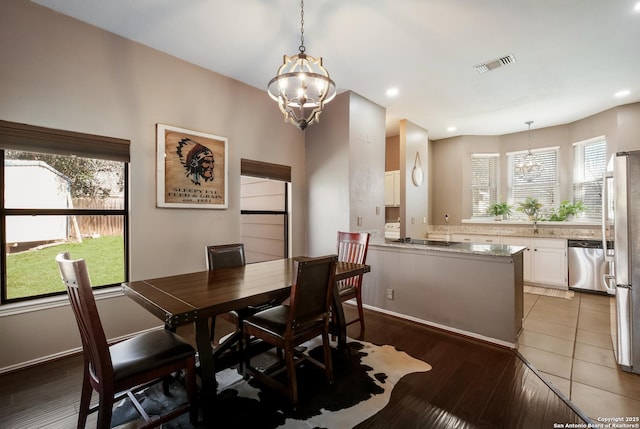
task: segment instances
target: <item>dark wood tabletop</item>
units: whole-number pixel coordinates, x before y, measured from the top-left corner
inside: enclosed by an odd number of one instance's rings
[[[194,323],[196,340],[200,361],[203,389],[203,397],[213,401],[215,394],[215,364],[211,346],[208,319],[229,311],[260,304],[282,296],[283,292],[290,289],[293,276],[294,258],[283,259],[249,264],[243,266],[169,276],[165,277],[122,283],[124,293],[164,322],[169,329],[188,323]],[[336,266],[336,281],[349,277],[358,275],[371,271],[368,265],[338,262]],[[339,344],[346,343],[346,328],[341,304],[334,288],[334,306]],[[213,417],[205,412],[205,422]]]
[[[206,319],[229,311],[263,303],[282,295],[283,290],[290,290],[294,258],[284,259],[248,264],[240,267],[226,268],[210,271],[204,271],[123,283],[123,292],[163,321],[169,327],[173,328],[202,318]],[[338,262],[336,266],[336,281],[371,271],[367,265]]]

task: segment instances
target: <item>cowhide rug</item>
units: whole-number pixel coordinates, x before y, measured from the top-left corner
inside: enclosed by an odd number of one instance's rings
[[[429,364],[413,358],[389,345],[380,346],[350,339],[347,344],[349,352],[340,354],[333,348],[334,384],[328,384],[323,371],[313,365],[304,363],[298,367],[299,406],[294,412],[285,398],[252,380],[245,381],[234,368],[219,372],[216,377],[218,382],[218,396],[214,404],[208,405],[215,407],[215,426],[221,428],[234,427],[267,428],[350,428],[370,417],[386,406],[396,383],[405,375],[415,372],[426,372],[432,368]],[[169,398],[162,393],[161,385],[154,385],[141,394],[143,405],[150,415],[155,415],[186,401],[186,394],[181,383],[175,381],[171,386]],[[130,402],[126,399],[113,411],[112,428],[138,418]],[[162,428],[181,429],[193,428],[186,414],[166,424]],[[309,353],[318,360],[323,360],[320,338],[316,338],[305,345]],[[253,358],[252,365],[256,364],[256,359],[264,359],[265,367],[270,359],[275,358],[275,354]]]

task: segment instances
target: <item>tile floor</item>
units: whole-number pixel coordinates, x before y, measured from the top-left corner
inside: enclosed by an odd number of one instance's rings
[[[597,422],[606,417],[640,417],[640,375],[627,373],[618,368],[614,358],[609,325],[609,297],[600,295],[576,292],[573,298],[569,299],[529,294],[525,293],[524,306],[525,317],[522,334],[519,339],[518,350],[541,374],[586,414]]]

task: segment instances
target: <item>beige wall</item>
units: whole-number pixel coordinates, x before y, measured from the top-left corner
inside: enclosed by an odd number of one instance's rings
[[[383,235],[384,221],[385,109],[350,91],[337,95],[320,116],[320,122],[309,127],[306,132],[306,162],[308,182],[308,249],[311,256],[336,252],[336,231],[370,231]]]
[[[429,163],[429,145],[427,131],[407,120],[401,120],[399,140],[400,154],[400,237],[426,237],[428,225],[428,217]],[[423,170],[424,182],[416,186],[412,181],[412,173],[414,168],[419,166]]]
[[[449,225],[460,225],[462,219],[471,218],[470,167],[470,154],[476,152],[493,152],[501,154],[500,175],[500,195],[507,197],[507,152],[526,150],[529,144],[528,131],[499,136],[460,136],[431,142],[433,156],[430,173],[432,184],[430,193],[431,211],[431,224],[440,225],[445,224],[444,215],[449,214]],[[640,102],[613,108],[569,124],[539,129],[531,128],[531,149],[559,146],[560,199],[571,199],[573,160],[573,143],[604,135],[608,143],[608,150],[610,154],[623,150],[640,150]]]
[[[131,280],[205,269],[204,245],[237,241],[240,236],[239,194],[240,190],[240,157],[292,166],[293,197],[292,220],[292,254],[305,254],[306,192],[304,134],[291,125],[284,123],[280,112],[264,91],[251,87],[25,1],[3,0],[0,7],[0,119],[54,128],[129,139],[131,143],[130,203],[131,219]],[[161,209],[155,207],[155,123],[167,124],[227,137],[229,141],[229,208],[225,210]],[[79,337],[68,307],[9,315],[5,306],[0,311],[0,370],[61,353],[79,346]],[[112,338],[157,325],[161,322],[124,296],[100,301],[107,333]]]

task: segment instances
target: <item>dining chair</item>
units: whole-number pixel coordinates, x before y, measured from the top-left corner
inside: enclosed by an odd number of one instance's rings
[[[338,231],[337,236],[337,246],[338,260],[342,262],[347,262],[361,264],[365,264],[369,245],[370,234],[365,232],[346,232]],[[339,302],[343,302],[355,298],[358,311],[358,318],[352,320],[346,323],[346,326],[359,321],[361,331],[364,331],[365,327],[362,302],[362,288],[363,274],[351,277],[338,281],[337,286],[337,290],[340,298]]]
[[[86,264],[83,259],[71,260],[68,252],[57,254],[56,261],[72,307],[80,333],[84,356],[82,389],[77,429],[84,428],[89,414],[98,411],[97,428],[102,429],[110,428],[113,405],[124,397],[128,397],[144,421],[143,428],[156,427],[188,411],[192,424],[196,425],[198,420],[195,359],[196,352],[192,346],[174,333],[165,329],[146,332],[109,346],[104,332],[97,308]],[[185,377],[188,402],[162,416],[150,417],[145,411],[135,396],[136,392],[155,383],[162,381],[165,395],[169,395],[167,377],[182,370],[186,370]],[[98,393],[99,401],[96,406],[90,407],[92,389]]]
[[[225,313],[219,315],[221,318],[228,321],[234,325],[235,331],[231,334],[225,337],[223,341],[217,346],[214,352],[214,358],[218,358],[226,351],[232,348],[233,344],[237,344],[240,358],[238,366],[238,371],[242,374],[242,355],[244,351],[244,340],[242,334],[242,321],[246,318],[260,311],[271,307],[278,304],[283,300],[287,298],[288,294],[280,300],[275,300],[256,306],[250,306]],[[233,244],[212,245],[206,246],[206,258],[208,270],[214,270],[232,267],[242,266],[246,264],[246,260],[243,243],[235,243]],[[211,340],[214,340],[215,318],[211,319]]]
[[[316,258],[304,257],[295,258],[291,291],[288,303],[259,312],[245,319],[243,325],[245,342],[251,335],[276,347],[279,353],[284,350],[284,358],[275,365],[263,371],[250,365],[251,355],[245,355],[244,372],[245,378],[252,376],[267,386],[287,396],[295,408],[298,403],[298,388],[296,376],[296,366],[302,362],[308,361],[325,370],[329,383],[333,382],[331,351],[329,341],[329,329],[330,307],[335,279],[336,254]],[[322,337],[324,362],[320,362],[297,348],[301,344],[320,335]],[[286,369],[287,377],[287,384],[281,382],[273,377]]]

